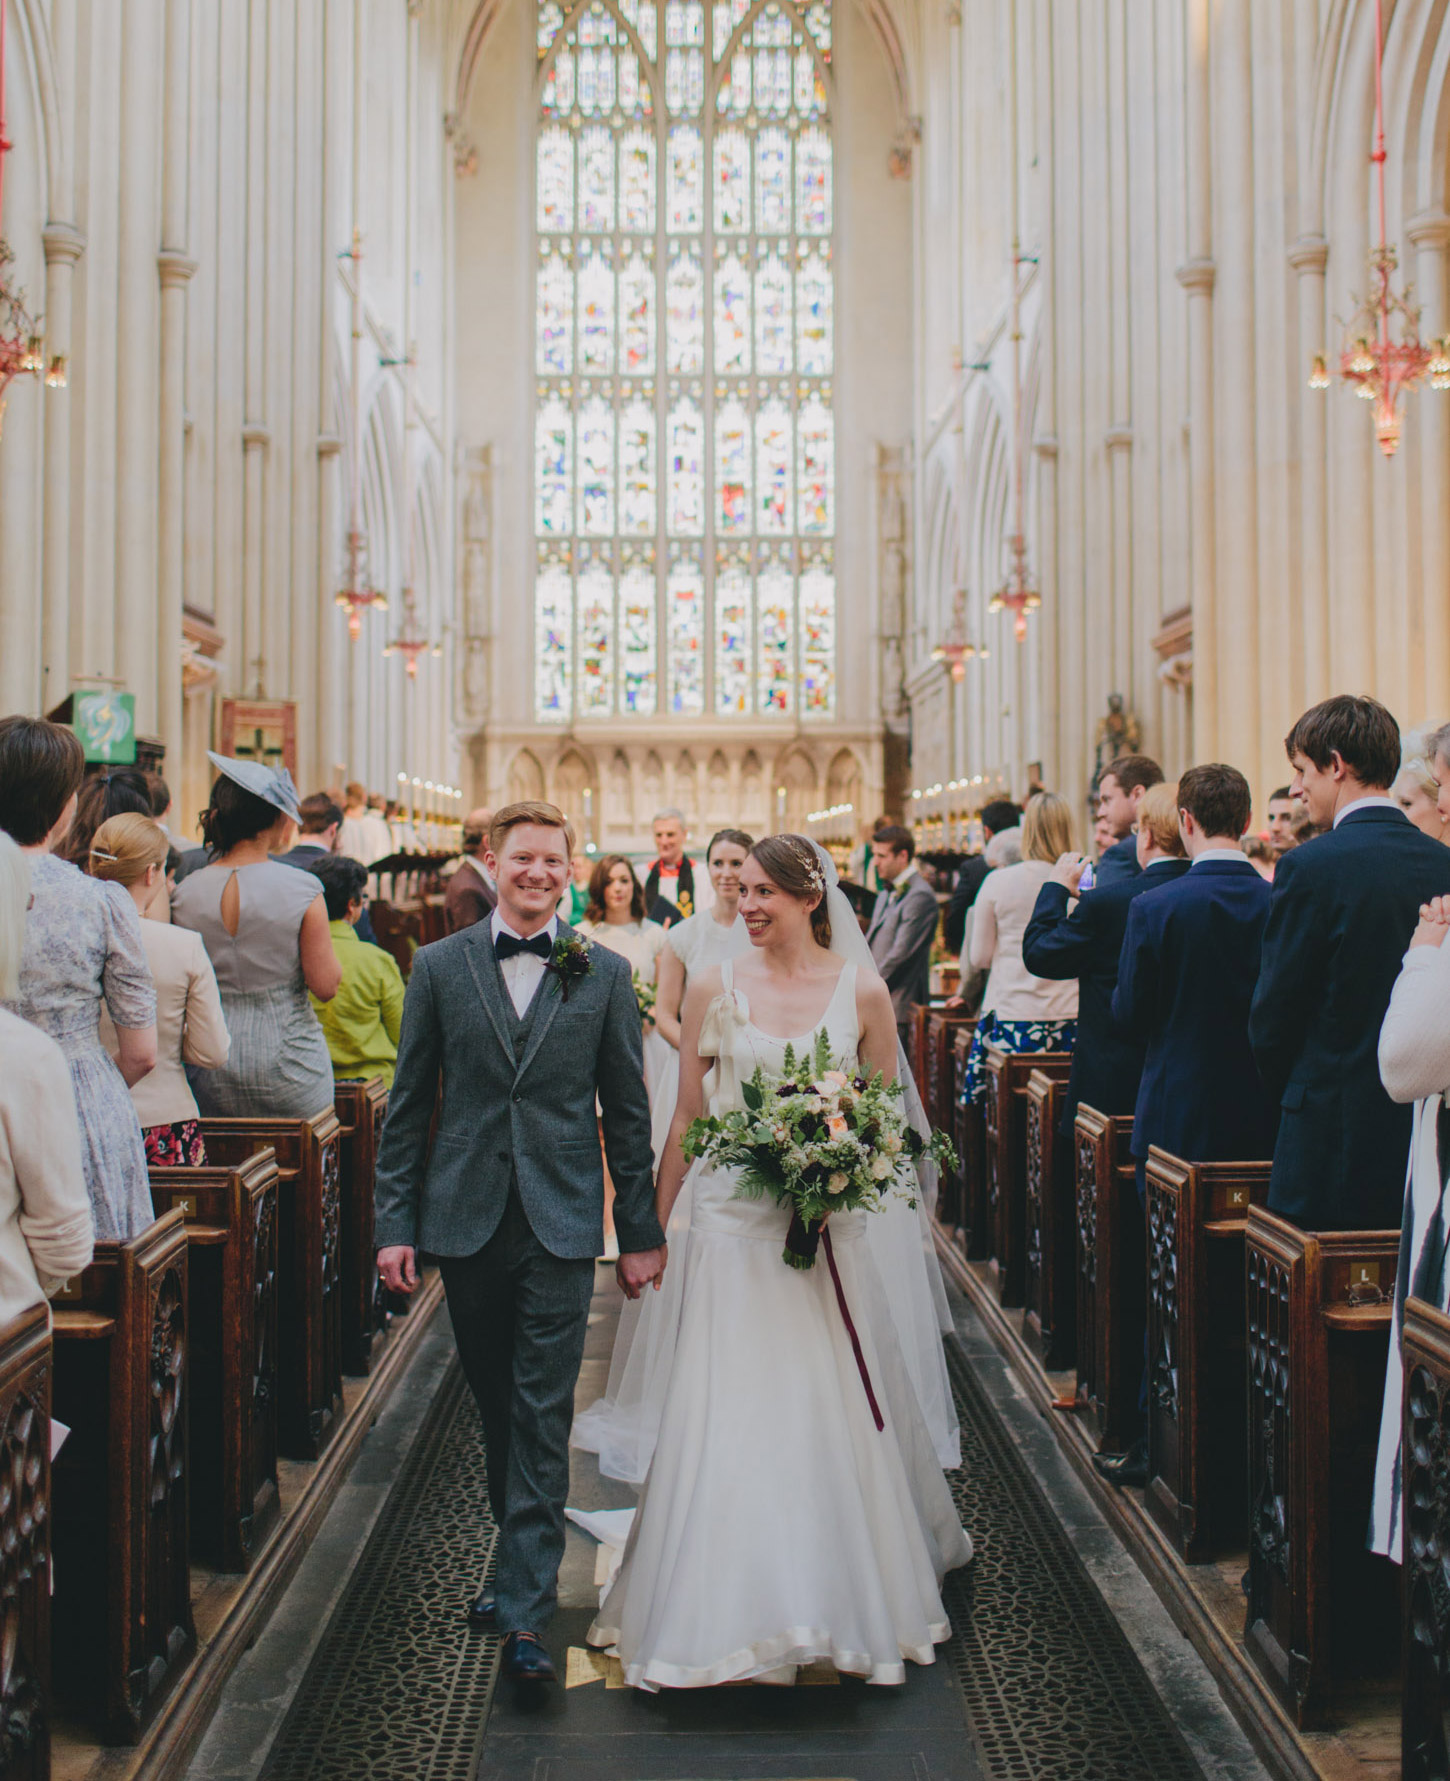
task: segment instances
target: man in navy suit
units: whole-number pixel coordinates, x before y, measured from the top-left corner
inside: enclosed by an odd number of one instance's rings
[[[1263,1082],[1282,1108],[1268,1206],[1307,1230],[1390,1229],[1400,1225],[1413,1109],[1392,1103],[1381,1085],[1376,1057],[1380,1028],[1422,903],[1450,891],[1450,849],[1418,832],[1388,795],[1402,756],[1398,725],[1390,712],[1373,699],[1340,695],[1313,707],[1298,720],[1285,743],[1293,769],[1291,789],[1321,833],[1284,856],[1277,865],[1249,1034]]]
[[[1268,918],[1270,891],[1238,845],[1251,816],[1251,793],[1245,777],[1231,766],[1212,764],[1191,768],[1178,782],[1180,832],[1192,866],[1179,880],[1140,895],[1130,906],[1113,1010],[1116,1021],[1146,1047],[1132,1134],[1140,1198],[1145,1198],[1145,1162],[1150,1146],[1157,1145],[1191,1161],[1267,1158],[1272,1152],[1278,1113],[1258,1077],[1248,1037],[1249,1012],[1259,971],[1261,937]],[[1147,1444],[1140,1438],[1123,1457],[1093,1456],[1099,1472],[1119,1484],[1146,1482]]]
[[[1095,888],[1136,877],[1139,871],[1134,832],[1139,804],[1147,789],[1164,781],[1162,767],[1150,757],[1130,754],[1117,757],[1104,769],[1099,781],[1097,819],[1108,826],[1117,839],[1100,857],[1095,875]]]
[[[1180,834],[1174,786],[1162,785],[1149,788],[1138,803],[1136,842],[1138,873],[1077,894],[1085,862],[1081,855],[1065,855],[1041,889],[1023,940],[1023,963],[1038,978],[1079,980],[1078,1033],[1059,1132],[1071,1140],[1078,1105],[1083,1102],[1110,1116],[1134,1111],[1144,1056],[1141,1041],[1124,1033],[1113,1019],[1112,1006],[1130,907],[1141,894],[1176,880],[1189,870]]]

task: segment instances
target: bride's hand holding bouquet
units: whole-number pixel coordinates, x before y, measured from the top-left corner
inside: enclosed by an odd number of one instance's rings
[[[925,1155],[943,1167],[955,1167],[953,1147],[940,1131],[924,1138],[907,1120],[902,1083],[859,1073],[854,1060],[834,1060],[824,1029],[804,1055],[787,1046],[780,1075],[772,1077],[759,1068],[742,1086],[743,1109],[693,1120],[683,1138],[684,1155],[739,1170],[737,1197],[756,1199],[768,1193],[793,1212],[782,1259],[797,1269],[813,1268],[822,1230],[833,1211],[879,1211],[892,1195],[916,1205],[916,1163]]]

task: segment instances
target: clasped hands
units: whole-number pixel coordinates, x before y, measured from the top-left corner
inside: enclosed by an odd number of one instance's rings
[[[1419,923],[1410,942],[1411,948],[1422,946],[1442,944],[1450,930],[1450,896],[1437,896],[1421,906]]]
[[[657,1291],[663,1278],[667,1260],[667,1244],[653,1249],[620,1255],[616,1267],[616,1279],[621,1290],[630,1300],[637,1299],[651,1283]],[[409,1245],[391,1245],[378,1250],[377,1267],[383,1284],[389,1291],[407,1296],[415,1291],[419,1283],[415,1249]]]

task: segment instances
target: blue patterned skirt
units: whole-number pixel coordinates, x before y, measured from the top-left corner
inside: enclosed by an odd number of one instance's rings
[[[964,1073],[961,1105],[984,1104],[987,1094],[986,1049],[989,1042],[1008,1054],[1017,1055],[1051,1051],[1070,1052],[1076,1046],[1077,1020],[1002,1020],[993,1013],[985,1013],[978,1021]]]

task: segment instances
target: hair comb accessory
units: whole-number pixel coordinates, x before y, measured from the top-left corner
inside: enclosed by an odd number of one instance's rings
[[[813,890],[824,893],[825,881],[817,856],[810,847],[792,843],[792,850],[802,865],[808,882]]]
[[[111,863],[116,863],[117,856],[94,846],[89,849],[89,857]]]

